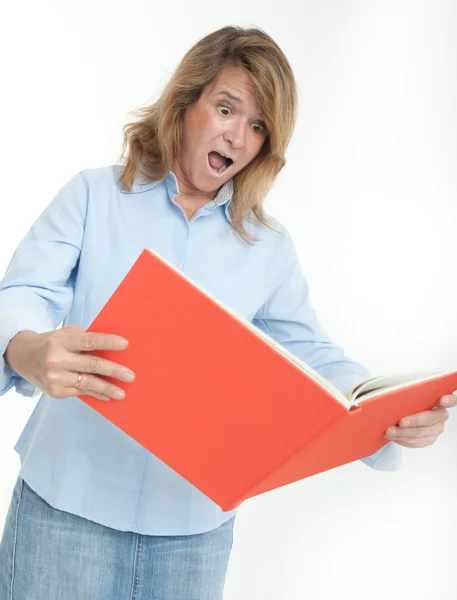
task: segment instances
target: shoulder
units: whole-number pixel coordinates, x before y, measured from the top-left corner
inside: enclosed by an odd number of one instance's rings
[[[80,171],[78,175],[82,177],[88,188],[104,186],[109,187],[114,187],[118,188],[119,186],[118,176],[122,165],[116,164],[112,164],[106,166],[87,168]]]
[[[118,183],[117,176],[119,165],[110,165],[102,167],[83,169],[75,173],[60,184],[55,192],[51,201],[45,209],[45,213],[68,219],[73,217],[85,219],[92,207],[99,207],[104,205],[107,199],[111,198],[116,195],[120,188]]]
[[[57,196],[75,195],[81,197],[89,197],[92,190],[95,189],[100,190],[100,188],[108,189],[110,188],[119,188],[118,177],[118,172],[121,165],[111,165],[95,168],[85,168],[75,173],[58,186]]]
[[[282,260],[293,255],[295,251],[294,244],[290,233],[286,226],[278,219],[265,212],[265,217],[269,225],[269,227],[261,223],[255,218],[248,223],[247,228],[248,232],[253,235],[260,241],[256,243],[270,254]]]

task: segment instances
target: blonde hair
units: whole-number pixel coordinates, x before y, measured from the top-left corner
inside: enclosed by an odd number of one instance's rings
[[[263,208],[264,199],[273,184],[276,177],[285,164],[285,152],[291,138],[296,119],[297,105],[296,83],[290,64],[277,44],[262,29],[226,26],[200,39],[184,56],[155,104],[133,111],[140,119],[124,126],[124,139],[121,161],[128,155],[121,170],[120,181],[124,189],[130,191],[138,170],[151,181],[164,179],[173,169],[180,145],[180,123],[186,109],[197,101],[206,87],[214,82],[222,68],[229,66],[241,67],[249,73],[253,84],[255,96],[268,130],[268,135],[258,155],[238,173],[233,176],[233,196],[229,208],[230,221],[242,239],[248,242],[259,241],[246,230],[244,223],[252,214],[264,225],[270,227]]]

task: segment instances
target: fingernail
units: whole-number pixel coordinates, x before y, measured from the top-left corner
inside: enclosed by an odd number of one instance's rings
[[[402,426],[406,427],[410,426],[411,422],[409,419],[406,419],[400,422],[401,427]]]
[[[117,399],[123,399],[125,396],[125,392],[121,390],[114,392],[114,397]]]
[[[133,382],[135,378],[135,374],[133,372],[129,371],[124,371],[122,375],[122,379],[127,382]]]
[[[446,397],[442,397],[441,401],[441,405],[443,406],[447,406],[450,405],[451,401],[451,399],[449,397],[445,396]]]
[[[124,339],[118,339],[117,342],[117,346],[121,348],[126,348],[128,345],[128,340]]]

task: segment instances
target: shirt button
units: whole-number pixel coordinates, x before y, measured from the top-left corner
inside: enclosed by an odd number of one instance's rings
[[[184,265],[182,263],[179,263],[175,264],[175,267],[181,270],[182,268],[183,270]]]

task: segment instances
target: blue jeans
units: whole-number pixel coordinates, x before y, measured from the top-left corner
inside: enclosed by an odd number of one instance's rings
[[[11,499],[0,548],[0,600],[221,600],[233,537],[234,517],[216,529],[204,533],[182,536],[151,536],[115,530],[52,507],[33,491],[19,476]]]

